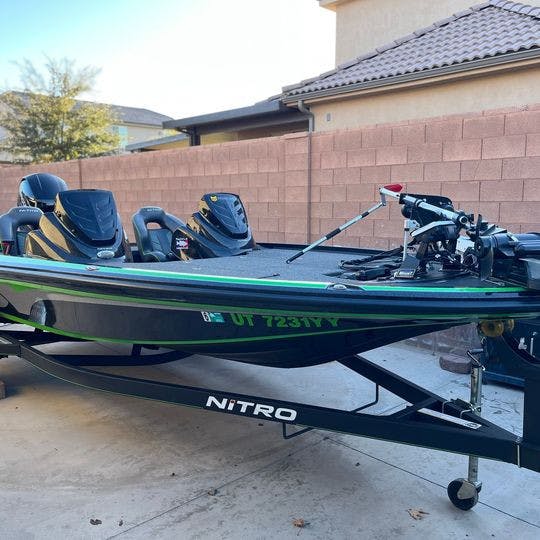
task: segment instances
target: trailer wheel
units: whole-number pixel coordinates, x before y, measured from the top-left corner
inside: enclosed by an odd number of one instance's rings
[[[459,478],[451,482],[448,486],[447,491],[450,501],[458,508],[465,511],[472,509],[477,503],[479,498],[479,493],[481,489],[481,485],[477,486],[473,483],[463,478]]]

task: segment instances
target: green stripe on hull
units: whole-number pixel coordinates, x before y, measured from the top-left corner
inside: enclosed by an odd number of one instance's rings
[[[87,341],[105,342],[131,344],[168,345],[183,345],[187,346],[194,345],[240,343],[267,341],[293,338],[318,336],[334,334],[357,333],[371,330],[380,329],[380,325],[375,326],[337,330],[326,330],[318,332],[311,332],[266,336],[257,336],[245,338],[212,339],[202,340],[163,340],[159,341],[141,340],[132,340],[91,336],[76,332],[65,331],[37,323],[26,319],[2,312],[0,312],[0,318],[4,318],[13,322],[24,324],[41,330],[67,337],[75,338]],[[396,324],[384,326],[387,328],[400,328],[418,326],[417,324]],[[443,321],[434,324],[446,324]]]
[[[0,284],[4,283],[10,286],[16,291],[32,290],[34,289],[60,295],[111,301],[149,305],[174,307],[185,310],[210,311],[222,311],[234,313],[271,314],[293,316],[315,316],[334,317],[354,319],[371,319],[390,320],[394,319],[441,320],[471,320],[493,318],[492,314],[477,313],[465,315],[461,313],[438,314],[420,313],[395,314],[377,313],[361,313],[294,311],[281,310],[208,304],[195,304],[178,301],[172,301],[93,293],[18,281],[0,279]],[[504,315],[498,314],[497,318],[513,317],[515,315]],[[525,318],[528,314],[521,314]],[[533,314],[529,316],[537,316]]]
[[[88,270],[86,265],[39,259],[24,258],[21,268],[40,269],[76,270],[83,275],[91,275],[97,272],[101,275],[109,275],[123,277],[159,277],[181,281],[190,281],[262,286],[306,288],[311,289],[324,289],[335,283],[331,282],[296,281],[290,280],[279,280],[260,278],[247,278],[235,276],[221,276],[201,274],[197,274],[138,268],[99,266],[92,266],[95,270]],[[431,292],[436,292],[444,294],[463,293],[490,293],[525,292],[527,288],[519,287],[438,287],[379,285],[359,285],[362,290],[368,291]],[[8,262],[9,266],[13,268],[13,257],[0,255],[0,262],[4,261]]]

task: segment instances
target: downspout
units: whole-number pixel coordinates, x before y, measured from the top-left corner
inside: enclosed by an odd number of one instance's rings
[[[307,166],[307,242],[311,243],[311,235],[312,197],[312,135],[314,128],[314,115],[309,108],[305,106],[303,100],[298,100],[297,107],[299,111],[308,116],[308,120],[307,157],[308,161]]]
[[[199,146],[201,141],[200,140],[200,136],[197,132],[197,128],[192,128],[190,129],[180,129],[179,131],[182,133],[186,134],[189,138],[189,146]]]

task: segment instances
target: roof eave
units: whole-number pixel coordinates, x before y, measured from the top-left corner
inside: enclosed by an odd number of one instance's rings
[[[267,115],[273,115],[281,113],[290,114],[290,109],[284,106],[280,100],[271,100],[273,101],[261,102],[251,106],[233,109],[191,117],[180,119],[167,121],[163,123],[163,127],[167,128],[180,130],[232,121],[236,121],[259,117]]]
[[[342,95],[380,88],[389,87],[418,82],[428,79],[439,78],[448,75],[466,75],[470,72],[492,67],[501,67],[512,68],[512,64],[516,64],[525,60],[540,59],[540,47],[527,50],[468,62],[429,70],[390,77],[333,88],[286,96],[282,98],[284,104],[292,105],[300,101],[312,101],[324,98],[337,97]]]
[[[164,137],[156,139],[147,140],[129,144],[125,146],[125,150],[130,151],[140,150],[152,146],[157,146],[176,142],[180,142],[188,139],[187,135],[183,134],[178,134],[170,136]]]

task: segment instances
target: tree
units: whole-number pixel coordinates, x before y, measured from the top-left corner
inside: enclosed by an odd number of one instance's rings
[[[11,90],[0,94],[0,126],[7,132],[5,138],[0,143],[0,149],[12,154],[17,161],[47,162],[68,160],[106,154],[115,150],[119,144],[118,136],[112,132],[111,127],[115,120],[109,106],[76,100],[81,94],[92,89],[99,70],[90,66],[77,68],[74,61],[66,58],[56,60],[47,58],[44,75],[28,59],[18,64],[22,91]]]

